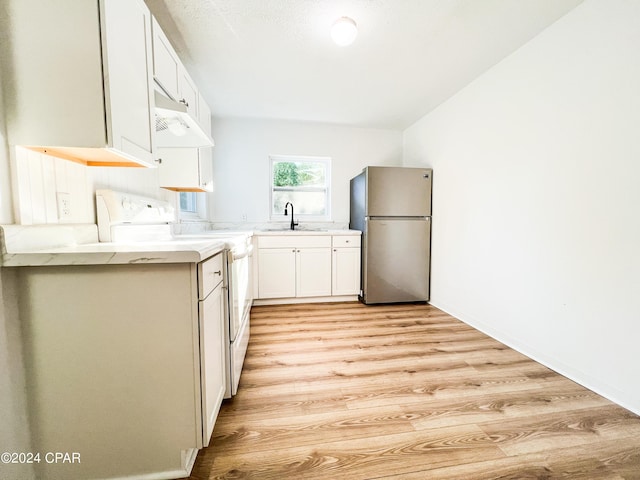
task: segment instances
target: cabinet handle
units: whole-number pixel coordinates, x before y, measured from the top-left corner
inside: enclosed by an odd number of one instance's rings
[[[345,243],[350,243],[350,240],[346,240]]]
[[[337,249],[333,249],[334,252],[337,252]]]
[[[162,158],[157,158],[159,159],[155,159],[154,162],[158,164],[161,164],[162,162]]]
[[[184,98],[179,101],[179,102],[184,104],[188,109],[189,107],[189,105],[187,101],[186,102],[186,98],[185,100]]]
[[[291,251],[294,253],[297,251],[294,249]]]
[[[213,274],[216,275],[220,275],[220,277],[222,272],[220,271],[214,271]]]

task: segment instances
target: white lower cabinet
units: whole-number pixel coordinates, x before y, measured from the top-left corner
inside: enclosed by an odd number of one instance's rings
[[[219,254],[200,264],[198,273],[199,283],[199,305],[200,355],[200,367],[202,391],[202,416],[203,446],[208,446],[213,430],[224,396],[226,384],[225,373],[225,344],[223,288],[222,277],[223,273],[222,254]]]
[[[80,452],[81,463],[55,464],[43,462],[33,465],[36,478],[84,479],[89,478],[180,478],[188,476],[197,451],[208,443],[224,392],[224,337],[222,289],[222,254],[201,263],[48,266],[15,268],[21,322],[25,372],[31,427],[39,434],[33,437],[33,450],[41,452]]]
[[[258,298],[273,298],[296,297],[296,257],[295,248],[264,248],[259,250],[258,255]]]
[[[331,236],[303,236],[288,235],[284,236],[264,236],[258,237],[258,298],[271,298],[304,297],[323,296],[331,294]]]
[[[357,295],[360,290],[360,235],[354,235],[301,235],[288,234],[258,236],[258,299],[306,298]]]
[[[360,294],[361,262],[360,236],[333,236],[332,267],[332,295],[356,295]]]
[[[296,250],[296,296],[301,297],[331,296],[331,248],[301,248]]]

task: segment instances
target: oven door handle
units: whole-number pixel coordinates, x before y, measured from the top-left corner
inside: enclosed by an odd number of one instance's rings
[[[243,253],[236,254],[231,251],[229,253],[229,258],[232,262],[235,261],[239,260],[251,255],[253,251],[253,245],[249,245]]]

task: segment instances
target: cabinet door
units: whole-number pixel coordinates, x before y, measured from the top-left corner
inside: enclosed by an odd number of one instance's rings
[[[226,370],[224,349],[225,345],[224,324],[224,305],[222,299],[222,283],[220,283],[204,301],[199,302],[199,316],[201,341],[200,346],[200,353],[202,392],[203,446],[208,446],[224,395],[226,383],[225,374]]]
[[[331,296],[331,248],[301,248],[296,250],[296,291],[297,297]]]
[[[199,93],[193,81],[192,81],[185,68],[181,65],[179,73],[178,82],[179,96],[178,101],[186,105],[188,113],[195,119],[198,119],[198,99]]]
[[[211,110],[200,93],[198,96],[198,121],[204,131],[207,135],[212,136],[211,127]]]
[[[213,191],[213,147],[203,147],[198,149],[199,157],[199,184],[202,189],[206,191]]]
[[[272,249],[258,249],[258,298],[275,298],[296,297],[296,253],[294,248],[274,248]]]
[[[173,48],[155,19],[153,21],[153,73],[155,81],[160,85],[167,95],[176,100],[179,94],[178,87],[178,75],[180,62]]]
[[[211,148],[200,148],[166,147],[168,148],[158,148],[157,153],[160,160],[158,168],[158,179],[160,187],[177,191],[212,191],[213,183],[213,174],[212,155]]]
[[[107,133],[108,143],[115,149],[146,162],[153,162],[153,136],[155,132],[155,123],[153,115],[151,19],[150,12],[142,0],[116,0],[102,3],[104,11],[103,52],[105,95],[105,104],[107,108]]]
[[[334,248],[332,255],[332,295],[357,295],[360,291],[360,276],[361,252],[359,248]]]

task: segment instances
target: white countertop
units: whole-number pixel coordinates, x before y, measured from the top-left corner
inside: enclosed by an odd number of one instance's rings
[[[291,229],[279,230],[274,229],[272,230],[255,230],[252,234],[261,236],[270,235],[306,235],[304,236],[312,235],[328,235],[332,236],[343,235],[361,235],[362,232],[357,230],[339,229],[334,230],[330,229],[324,230],[320,229],[316,230],[311,229],[307,230],[303,229],[297,230],[289,230]]]
[[[225,247],[225,243],[217,240],[192,240],[158,243],[147,242],[143,244],[135,243],[129,244],[103,243],[87,244],[24,252],[2,253],[2,266],[6,267],[17,266],[74,265],[138,264],[143,263],[196,263],[204,260],[222,251]]]
[[[193,263],[202,261],[222,251],[225,247],[225,242],[217,238],[195,238],[123,243],[98,242],[96,225],[60,226],[28,226],[8,225],[0,227],[0,265],[6,267],[64,265],[97,265],[120,264],[161,263]]]
[[[301,235],[305,236],[332,235],[361,235],[361,231],[344,229],[305,229],[295,230],[281,229],[242,231],[206,231],[196,234],[160,241],[128,242],[111,243],[98,241],[97,227],[94,223],[84,225],[0,225],[0,265],[6,267],[61,265],[94,265],[156,263],[198,263],[222,251],[226,245],[223,238],[227,232],[231,236],[241,233],[263,236]]]

